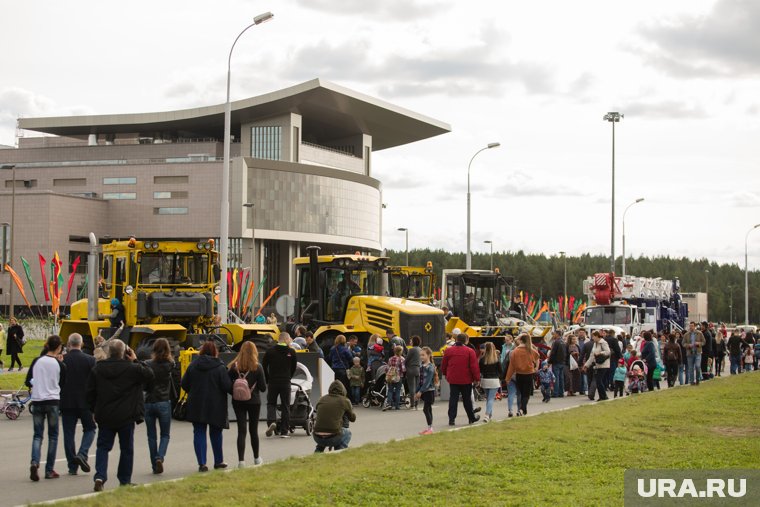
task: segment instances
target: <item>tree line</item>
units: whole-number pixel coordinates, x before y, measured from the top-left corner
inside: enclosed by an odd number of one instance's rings
[[[708,292],[708,312],[710,320],[728,322],[744,322],[744,270],[736,264],[720,264],[704,259],[674,258],[669,256],[626,258],[626,272],[630,275],[668,279],[679,278],[681,282],[681,292]],[[498,267],[503,275],[515,277],[517,289],[539,296],[556,297],[563,293],[565,260],[567,265],[567,295],[584,299],[582,283],[587,277],[596,273],[609,272],[610,264],[608,256],[587,254],[564,258],[558,255],[549,257],[542,254],[527,254],[521,250],[516,252],[493,252],[493,267]],[[442,269],[465,268],[465,253],[425,249],[416,249],[409,252],[409,263],[413,266],[425,266],[428,261],[432,262],[439,288]],[[749,271],[749,294],[750,322],[760,322],[760,271]],[[490,253],[472,253],[472,269],[489,269],[491,260]],[[406,251],[387,250],[391,265],[405,265]],[[621,259],[617,258],[617,265],[620,272]]]

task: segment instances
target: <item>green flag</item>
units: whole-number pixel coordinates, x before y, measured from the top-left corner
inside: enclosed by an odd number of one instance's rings
[[[21,257],[22,264],[26,275],[27,279],[29,285],[36,305],[40,305],[39,304],[30,271],[30,267],[27,261],[24,257]]]
[[[88,275],[86,275],[85,278],[84,282],[77,296],[78,301],[79,300],[84,299],[86,294],[88,281]]]

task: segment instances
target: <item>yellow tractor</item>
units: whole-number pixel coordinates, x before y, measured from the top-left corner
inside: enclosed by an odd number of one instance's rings
[[[296,300],[296,322],[304,325],[313,332],[319,346],[327,352],[338,334],[356,335],[365,349],[369,336],[374,333],[384,338],[388,329],[406,340],[415,335],[420,336],[423,345],[431,347],[435,352],[444,345],[445,322],[442,310],[407,299],[382,295],[380,285],[382,275],[387,266],[388,258],[358,255],[318,255],[319,247],[307,247],[310,256],[294,259],[298,274],[298,294]]]
[[[393,297],[404,298],[429,305],[433,305],[435,283],[436,279],[433,270],[432,262],[428,262],[426,267],[408,266],[390,266],[386,268],[388,279],[388,289],[389,295]]]
[[[219,293],[219,277],[218,254],[214,249],[213,239],[205,242],[135,240],[115,241],[102,247],[102,270],[98,269],[98,248],[96,238],[91,234],[88,273],[89,284],[88,297],[72,304],[69,318],[62,320],[59,334],[65,342],[73,332],[83,335],[85,350],[93,350],[93,338],[100,333],[107,338],[117,330],[105,316],[111,313],[111,301],[115,299],[123,306],[123,329],[119,337],[135,350],[150,345],[156,337],[168,338],[175,348],[198,348],[199,343],[210,338],[230,348],[243,341],[250,340],[266,348],[279,333],[276,325],[254,324],[236,324],[214,325],[215,295]]]

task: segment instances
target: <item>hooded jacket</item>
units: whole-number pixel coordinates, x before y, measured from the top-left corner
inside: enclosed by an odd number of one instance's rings
[[[227,395],[231,393],[232,385],[227,369],[220,359],[209,355],[201,355],[191,363],[182,378],[181,386],[188,394],[186,419],[191,422],[211,425],[218,428],[229,428]]]
[[[316,405],[316,420],[314,432],[333,435],[342,433],[343,423],[343,417],[346,416],[350,422],[356,421],[356,416],[353,410],[351,403],[346,396],[346,390],[343,384],[339,381],[335,379],[331,384],[328,390],[328,394],[320,398]]]
[[[96,363],[87,381],[87,400],[98,425],[114,430],[118,429],[129,423],[142,422],[144,413],[143,396],[143,389],[145,384],[153,379],[153,371],[143,362],[132,362],[126,359],[107,359]]]

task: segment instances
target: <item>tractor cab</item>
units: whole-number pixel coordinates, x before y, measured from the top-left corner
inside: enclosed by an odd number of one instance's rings
[[[435,283],[435,275],[433,271],[432,263],[428,262],[426,267],[400,266],[391,266],[386,269],[388,277],[388,289],[390,297],[404,298],[427,304],[432,304],[434,298],[433,294]]]
[[[472,270],[468,271],[460,270],[444,270],[443,275],[444,282],[443,286],[442,303],[448,307],[454,315],[471,326],[496,326],[499,318],[509,316],[509,308],[513,290],[513,279],[504,277],[498,271]]]

